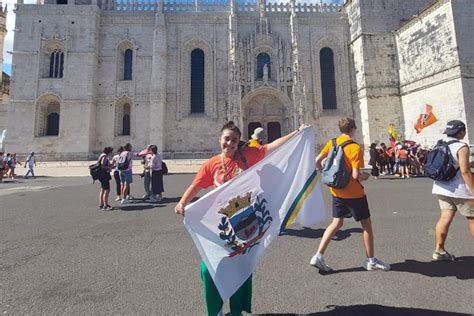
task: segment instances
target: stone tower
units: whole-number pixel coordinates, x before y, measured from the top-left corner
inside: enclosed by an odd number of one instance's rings
[[[8,77],[4,81],[3,70],[0,79],[0,138],[2,131],[6,128],[8,109],[8,102],[9,84]],[[2,52],[0,58],[0,69],[4,70],[3,69],[3,65],[4,61],[3,56],[4,42],[7,31],[6,26],[7,4],[4,9],[2,4],[4,3],[0,2],[1,6],[0,7],[0,51]]]

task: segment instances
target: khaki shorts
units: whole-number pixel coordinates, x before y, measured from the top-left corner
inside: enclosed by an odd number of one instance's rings
[[[459,213],[464,216],[469,217],[474,217],[474,199],[466,199],[444,196],[438,195],[439,203],[441,210],[446,210],[444,209],[455,211],[459,210]]]

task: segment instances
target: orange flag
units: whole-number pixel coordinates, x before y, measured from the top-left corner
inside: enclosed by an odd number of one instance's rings
[[[422,129],[430,125],[431,125],[437,121],[436,117],[432,111],[432,106],[426,103],[424,113],[420,114],[418,118],[414,127],[416,131],[417,134],[421,132]]]

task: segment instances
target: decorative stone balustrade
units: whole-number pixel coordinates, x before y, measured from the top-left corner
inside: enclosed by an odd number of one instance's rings
[[[230,10],[230,6],[229,1],[217,0],[165,0],[164,5],[163,12],[226,12]],[[112,11],[160,11],[160,1],[150,0],[102,0],[100,4],[103,10]],[[337,13],[341,7],[333,4],[297,3],[295,10],[298,13]],[[266,8],[266,12],[282,13],[286,12],[290,12],[290,5],[287,1],[286,3],[267,3]],[[255,2],[237,3],[237,12],[254,12],[258,10]]]

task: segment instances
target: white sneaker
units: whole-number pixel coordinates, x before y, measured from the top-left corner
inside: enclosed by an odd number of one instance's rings
[[[125,198],[121,200],[121,204],[128,204],[129,202],[129,200]]]
[[[332,269],[328,266],[326,264],[324,260],[324,257],[319,257],[315,254],[311,259],[310,261],[310,265],[311,265],[318,268],[320,270],[326,272],[332,271]]]
[[[122,200],[121,196],[117,196],[115,200],[116,201],[121,201]]]
[[[389,271],[391,267],[389,266],[391,265],[387,264],[380,260],[376,258],[375,257],[373,263],[371,263],[369,259],[366,259],[365,263],[364,261],[364,268],[368,271],[376,270],[380,270]]]

